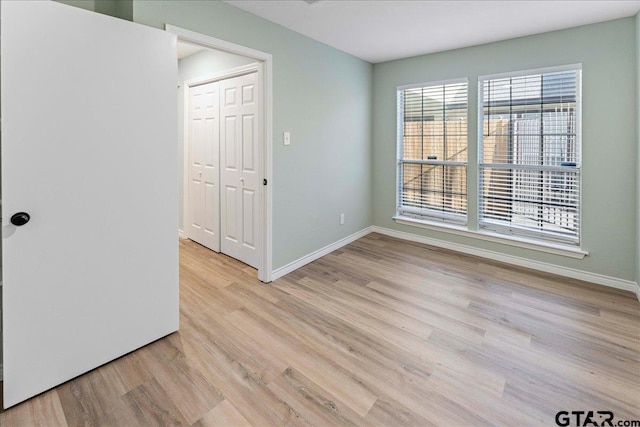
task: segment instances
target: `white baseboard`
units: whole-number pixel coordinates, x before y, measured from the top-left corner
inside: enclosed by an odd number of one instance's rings
[[[303,266],[352,242],[371,233],[373,227],[367,227],[367,228],[348,236],[300,258],[282,267],[276,269],[272,271],[271,279],[275,280]]]
[[[179,229],[178,232],[178,234],[179,238],[183,239],[187,239],[187,237],[183,230]]]
[[[640,302],[640,285],[634,281],[598,274],[519,257],[460,244],[377,226],[371,226],[313,252],[271,272],[273,281],[323,256],[373,232],[401,239],[425,244],[497,261],[509,264],[580,280],[627,291],[633,292]]]
[[[566,277],[585,281],[635,293],[640,302],[640,287],[637,282],[570,268],[505,254],[441,240],[413,234],[377,226],[373,226],[371,231],[385,235],[405,240],[421,243],[489,259],[536,270],[555,274]]]

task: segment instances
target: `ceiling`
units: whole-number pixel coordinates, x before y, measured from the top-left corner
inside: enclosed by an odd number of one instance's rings
[[[392,0],[321,0],[310,4],[305,0],[226,0],[227,3],[370,62],[375,63],[524,36],[635,15],[640,9],[640,1],[579,1],[575,0],[513,1],[478,0],[474,1]]]
[[[207,49],[206,47],[178,40],[177,45],[177,53],[178,59],[182,59],[204,50]]]

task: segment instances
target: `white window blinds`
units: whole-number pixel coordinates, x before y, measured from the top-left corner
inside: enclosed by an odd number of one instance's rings
[[[483,79],[479,80],[482,131],[479,148],[479,227],[495,232],[579,245],[580,225],[580,70],[573,69],[544,73]]]
[[[457,81],[418,87],[398,88],[398,167],[397,210],[399,215],[422,219],[440,220],[457,223],[466,223],[467,208],[467,81]]]

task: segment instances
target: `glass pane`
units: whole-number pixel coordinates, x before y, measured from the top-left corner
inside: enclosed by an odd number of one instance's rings
[[[577,171],[540,171],[484,168],[482,172],[482,190],[481,219],[543,231],[558,233],[577,237],[579,228],[579,177]]]
[[[510,127],[508,118],[497,118],[500,116],[497,116],[491,120],[485,116],[485,129],[489,129],[488,130],[483,139],[483,154],[482,163],[511,163],[511,158],[509,146],[509,127]]]
[[[487,163],[557,166],[577,166],[578,162],[576,101],[577,97],[577,71],[562,72],[496,79],[483,82],[484,91],[482,100],[484,113],[482,162]]]
[[[467,199],[466,188],[466,166],[453,166],[431,165],[404,163],[402,167],[403,172],[402,181],[402,206],[424,209],[428,209],[452,213],[466,214]]]
[[[403,159],[407,160],[456,161],[467,162],[467,82],[453,84],[439,85],[403,91],[404,114],[403,131]]]

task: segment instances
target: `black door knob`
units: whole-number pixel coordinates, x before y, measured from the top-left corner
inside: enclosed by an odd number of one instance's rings
[[[24,225],[29,222],[30,218],[29,214],[24,212],[20,212],[13,215],[12,216],[10,220],[11,223],[16,226],[20,226]]]

